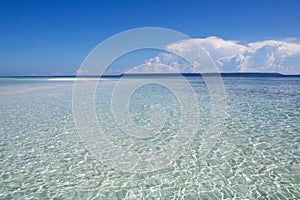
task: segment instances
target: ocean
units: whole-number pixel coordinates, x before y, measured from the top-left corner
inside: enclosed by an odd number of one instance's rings
[[[82,122],[74,121],[74,77],[0,77],[0,199],[160,199],[300,199],[300,76],[223,76],[223,80],[226,97],[224,110],[220,110],[225,119],[219,124],[222,129],[216,136],[210,146],[204,146],[209,150],[203,154],[203,146],[205,138],[209,137],[208,129],[213,120],[210,93],[204,80],[198,76],[185,77],[191,88],[192,96],[175,76],[152,77],[134,76],[119,81],[120,77],[108,77],[102,78],[93,94],[95,116],[102,131],[107,137],[103,137],[88,139],[90,135],[76,126]],[[147,79],[149,83],[144,85],[130,93],[129,117],[112,113],[112,105],[127,105],[127,100],[121,96],[126,93],[126,88],[132,88],[136,82]],[[117,161],[126,157],[128,152],[140,156],[141,161],[149,159],[152,163],[153,168],[148,168],[135,158],[123,165]],[[188,111],[184,111],[181,101],[190,102],[193,94],[199,103],[186,103],[192,107],[196,106],[199,116],[195,116],[195,112],[187,107]],[[86,131],[90,132],[95,128],[92,123],[94,116],[86,116],[82,119],[87,126]],[[156,83],[162,79],[175,87],[171,90]],[[190,124],[196,121],[197,129],[194,134],[190,133]],[[102,144],[110,142],[120,149],[115,151]],[[114,89],[118,81],[124,88],[115,94]],[[155,130],[153,135],[143,135],[143,129],[150,131]],[[137,125],[135,130],[125,125],[132,122]],[[82,82],[96,81],[86,77]],[[138,171],[129,171],[140,164]],[[152,109],[158,109],[159,112],[149,113]],[[153,123],[162,125],[158,129]],[[169,160],[168,154],[174,155]],[[183,130],[180,136],[178,130]],[[100,142],[90,143],[94,140]]]

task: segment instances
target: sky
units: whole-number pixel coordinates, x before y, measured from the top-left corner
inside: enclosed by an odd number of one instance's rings
[[[205,48],[221,71],[228,72],[246,71],[271,72],[277,72],[289,74],[300,74],[300,1],[296,0],[232,0],[224,1],[220,0],[196,1],[138,0],[127,1],[107,0],[95,1],[61,0],[0,0],[0,76],[11,75],[61,75],[74,74],[90,51],[98,44],[109,37],[126,30],[141,27],[162,27],[172,29],[186,34]],[[152,62],[161,62],[167,56],[163,53],[159,53],[153,57]],[[140,61],[149,63],[150,58],[140,55]],[[177,44],[184,47],[188,44],[188,40]],[[137,64],[127,59],[126,65]]]

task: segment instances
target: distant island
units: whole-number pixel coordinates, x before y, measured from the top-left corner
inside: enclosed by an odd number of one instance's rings
[[[300,75],[286,75],[279,73],[268,73],[250,72],[235,72],[233,73],[180,73],[180,74],[181,75],[187,77],[195,77],[204,75],[207,76],[217,76],[221,75],[223,77],[290,77],[299,76],[300,78]],[[125,75],[128,76],[177,76],[179,75],[178,73],[127,73],[129,74],[124,74],[118,75],[116,76],[120,76],[120,77]]]

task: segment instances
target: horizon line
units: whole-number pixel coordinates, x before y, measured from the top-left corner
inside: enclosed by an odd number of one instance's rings
[[[284,74],[276,72],[223,72],[217,73],[219,72],[198,73],[149,73],[145,72],[147,73],[130,73],[112,74],[92,75],[93,74],[81,75],[72,74],[68,75],[0,75],[0,78],[20,78],[25,77],[23,78],[30,77],[37,77],[35,78],[41,77],[39,78],[46,77],[84,77],[88,78],[89,77],[93,78],[98,77],[107,77],[105,78],[112,77],[135,76],[176,76],[180,75],[187,76],[195,76],[208,75],[214,76],[218,75],[225,76],[251,76],[256,77],[254,76],[271,77],[279,77],[296,76],[300,76],[300,74]]]

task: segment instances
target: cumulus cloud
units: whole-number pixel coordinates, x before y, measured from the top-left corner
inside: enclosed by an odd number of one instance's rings
[[[300,66],[298,66],[300,63],[300,44],[282,41],[270,40],[266,40],[268,41],[255,42],[247,44],[246,47],[247,47],[245,51],[233,57],[233,59],[223,63],[224,67],[235,64],[240,71],[247,71],[270,72],[276,72],[288,74],[296,73],[299,74],[300,72]],[[243,57],[244,55],[244,59],[237,59]],[[295,62],[288,62],[292,60]]]
[[[125,72],[128,73],[181,73],[186,72],[184,73],[192,72],[196,72],[191,65],[186,61],[178,56],[174,54],[168,53],[159,53],[158,55],[145,61],[145,63],[141,65],[135,67]],[[194,63],[195,66],[198,63]]]
[[[199,45],[203,47],[208,55],[210,56],[220,71],[225,72],[276,72],[286,74],[300,74],[300,44],[292,40],[281,41],[277,40],[268,40],[256,42],[252,42],[247,44],[240,44],[238,41],[228,40],[212,36],[214,37],[200,38],[196,38],[177,42],[168,45],[165,49],[174,52],[184,55],[194,55],[198,53],[199,49],[194,45]],[[145,64],[152,67],[163,65],[171,66],[175,71],[182,72],[193,72],[196,70],[189,63],[172,54],[166,53],[162,53],[157,56],[146,61]],[[199,62],[191,63],[197,67],[201,67],[207,63],[201,61]]]
[[[76,70],[75,74],[78,76],[83,75],[91,75],[92,74],[88,69],[84,68],[79,68],[81,69]]]

